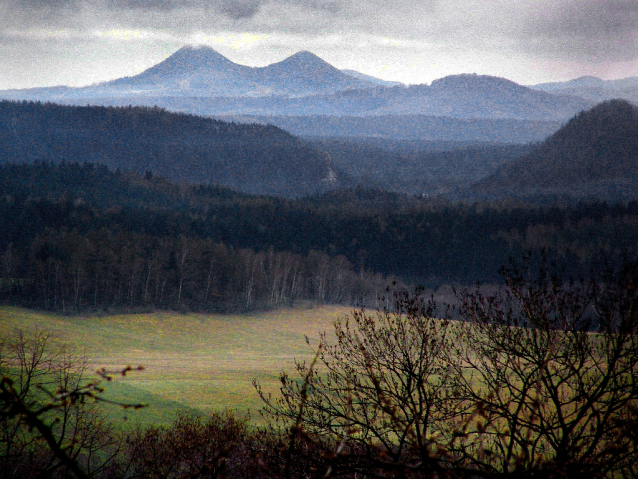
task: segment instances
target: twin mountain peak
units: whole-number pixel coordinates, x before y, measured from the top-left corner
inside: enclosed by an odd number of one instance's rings
[[[282,67],[291,68],[316,69],[335,68],[317,56],[307,51],[300,51],[280,62],[263,67],[251,67],[235,63],[230,60],[212,48],[204,46],[184,46],[162,62],[146,71],[171,72],[177,70],[194,71],[213,71],[227,69],[233,69],[247,71],[266,71]]]
[[[307,51],[301,51],[279,62],[263,67],[252,67],[235,63],[225,57],[210,47],[185,46],[160,63],[138,75],[100,84],[102,88],[135,86],[140,90],[173,90],[175,94],[199,94],[203,96],[261,96],[276,95],[299,96],[310,94],[327,93],[350,89],[377,87],[380,81],[375,79],[368,80],[342,72],[317,56]]]

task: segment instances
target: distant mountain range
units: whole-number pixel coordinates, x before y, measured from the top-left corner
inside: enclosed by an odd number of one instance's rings
[[[638,197],[638,108],[625,100],[610,100],[572,118],[568,123],[526,155],[504,165],[493,175],[481,181],[472,188],[473,192],[485,198],[509,196],[528,197],[544,195],[568,195],[578,197],[594,197],[613,200]]]
[[[339,70],[309,52],[300,52],[280,62],[259,69],[237,64],[208,47],[184,47],[162,62],[136,76],[81,88],[60,87],[2,91],[0,98],[35,100],[65,104],[0,102],[0,162],[71,161],[102,163],[110,167],[162,175],[175,182],[216,183],[249,193],[294,197],[325,191],[335,187],[369,183],[378,187],[413,194],[447,194],[474,199],[552,195],[614,199],[638,197],[638,109],[627,100],[608,100],[596,106],[596,98],[636,91],[638,101],[638,77],[608,82],[594,77],[527,87],[502,78],[480,75],[453,75],[435,81],[430,85],[394,85],[356,72]],[[405,153],[397,142],[453,142],[456,146],[443,155],[422,150]],[[79,104],[118,106],[125,108],[83,107]],[[375,147],[374,138],[391,147]],[[314,139],[312,143],[292,135]]]
[[[507,197],[566,197],[577,198],[594,197],[613,201],[638,197],[638,108],[625,100],[610,100],[578,114],[547,139],[536,145],[502,145],[466,140],[435,138],[429,142],[396,136],[356,138],[302,140],[272,125],[231,123],[144,107],[107,108],[98,106],[81,107],[29,102],[0,102],[0,163],[71,162],[102,163],[110,168],[162,176],[176,182],[218,184],[247,193],[297,197],[355,185],[373,186],[391,191],[428,196],[442,195],[454,199],[489,200]],[[516,120],[457,120],[450,129],[498,129]],[[358,118],[383,121],[385,117]]]
[[[615,99],[624,99],[638,104],[638,77],[629,77],[624,79],[614,80],[603,80],[597,77],[591,76],[584,76],[569,81],[559,82],[545,83],[534,85],[530,88],[551,93],[575,96],[598,103],[606,100]]]
[[[298,116],[398,116],[413,115],[456,118],[503,119],[561,122],[594,104],[591,100],[526,87],[502,78],[479,75],[455,75],[436,80],[430,85],[407,86],[384,81],[353,71],[341,71],[310,52],[300,52],[278,63],[259,68],[236,64],[209,47],[184,47],[162,62],[135,76],[80,88],[60,87],[0,91],[0,99],[50,101],[67,104],[90,104],[114,106],[136,105],[159,106],[172,110],[210,116],[227,115]]]
[[[437,80],[430,85],[400,86],[345,90],[329,94],[319,94],[293,98],[281,96],[259,97],[191,98],[171,97],[157,97],[152,99],[153,103],[174,110],[191,112],[202,115],[336,116],[386,116],[417,115],[456,118],[510,119],[540,121],[564,121],[583,110],[591,107],[594,103],[583,99],[533,90],[502,78],[476,75],[458,75]],[[151,98],[130,98],[126,101],[145,102]],[[122,100],[114,99],[109,105],[122,105]]]

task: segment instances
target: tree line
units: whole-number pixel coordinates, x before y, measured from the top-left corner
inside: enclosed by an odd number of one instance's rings
[[[341,190],[296,200],[242,194],[214,185],[178,185],[157,176],[112,171],[100,165],[69,163],[0,165],[0,229],[0,299],[9,303],[73,311],[86,308],[168,308],[202,310],[248,309],[306,299],[352,303],[374,299],[380,285],[394,280],[436,288],[443,284],[470,284],[477,281],[499,283],[499,268],[510,256],[517,257],[524,251],[545,251],[549,259],[563,265],[571,276],[583,276],[595,267],[637,257],[638,203],[581,202],[539,206],[522,203],[465,204],[432,201],[363,188]]]
[[[113,232],[105,227],[85,233],[64,229],[48,229],[35,236],[26,250],[10,246],[2,255],[4,274],[0,287],[4,300],[10,303],[65,312],[113,309],[137,310],[156,309],[212,311],[240,311],[292,305],[300,301],[314,301],[322,303],[354,304],[374,301],[383,290],[388,279],[382,275],[356,270],[344,256],[328,254],[314,250],[305,255],[285,251],[277,253],[272,247],[262,251],[228,246],[210,239],[184,236],[153,236],[125,231]]]

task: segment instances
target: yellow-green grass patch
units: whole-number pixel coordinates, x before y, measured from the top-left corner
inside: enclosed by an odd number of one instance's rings
[[[206,413],[216,410],[234,409],[241,413],[251,410],[255,419],[261,402],[251,383],[256,378],[266,391],[276,393],[279,385],[278,374],[283,370],[292,371],[295,359],[311,359],[312,352],[305,342],[306,335],[316,344],[320,331],[332,331],[332,321],[351,312],[348,307],[322,306],[303,309],[287,309],[243,315],[225,315],[158,313],[99,316],[65,316],[8,307],[0,307],[0,334],[5,338],[17,329],[32,330],[36,328],[45,329],[51,334],[53,343],[65,343],[86,352],[90,372],[104,367],[108,370],[117,370],[129,365],[142,365],[146,370],[131,373],[108,384],[105,397],[118,400],[149,403],[149,407],[135,412],[110,409],[114,417],[127,417],[130,425],[136,418],[144,424],[166,424],[172,421],[178,410]]]

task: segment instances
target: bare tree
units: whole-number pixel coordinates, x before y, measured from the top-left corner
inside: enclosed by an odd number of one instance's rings
[[[461,397],[473,407],[457,419],[457,434],[453,449],[459,461],[493,475],[512,473],[531,475],[545,473],[557,477],[613,477],[623,470],[638,474],[638,450],[635,433],[638,423],[638,309],[637,278],[635,268],[627,268],[621,274],[588,284],[566,283],[560,275],[551,275],[544,267],[535,281],[526,281],[527,271],[513,267],[505,272],[507,288],[503,293],[485,297],[478,292],[462,294],[462,317],[467,321],[460,324],[458,337],[455,341],[454,383]]]
[[[385,477],[385,472],[407,474],[411,471],[439,471],[437,439],[448,422],[458,414],[451,394],[448,361],[452,345],[448,337],[448,320],[435,319],[434,305],[418,295],[400,293],[395,295],[393,309],[370,314],[362,309],[335,323],[336,343],[332,344],[324,333],[317,351],[318,364],[315,368],[302,361],[296,364],[297,373],[305,380],[299,381],[285,374],[281,376],[281,397],[275,398],[267,395],[257,386],[258,391],[265,404],[265,412],[289,427],[303,427],[303,433],[335,448],[324,453],[333,458],[326,463],[331,475],[372,472]]]
[[[297,432],[290,436],[314,445],[312,461],[324,476],[371,477],[638,477],[638,274],[635,266],[589,283],[574,284],[542,267],[533,281],[529,269],[504,269],[505,289],[486,297],[479,290],[459,293],[461,322],[436,319],[436,308],[419,295],[397,294],[392,308],[371,315],[361,308],[335,324],[336,343],[323,334],[321,346],[316,349],[318,366],[297,363],[295,377],[281,374],[281,396],[273,398],[257,387],[273,425]]]
[[[37,329],[29,333],[19,331],[11,338],[3,340],[0,346],[0,445],[1,454],[0,475],[5,478],[46,477],[65,477],[69,475],[80,478],[94,476],[103,472],[111,466],[121,447],[121,441],[108,424],[103,414],[96,406],[96,402],[106,402],[100,396],[103,389],[100,381],[89,381],[85,380],[86,364],[82,356],[66,346],[54,346],[49,332]],[[108,380],[111,376],[105,371],[100,371],[103,378]],[[137,408],[142,405],[125,405]]]

